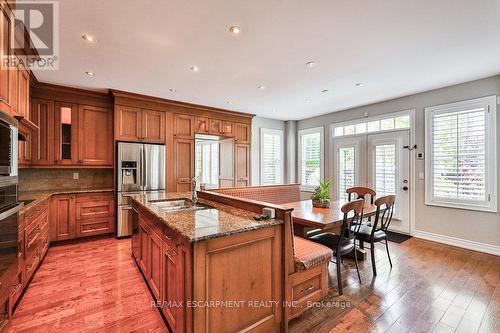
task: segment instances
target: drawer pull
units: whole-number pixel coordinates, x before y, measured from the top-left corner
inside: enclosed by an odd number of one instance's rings
[[[302,289],[301,288],[301,292],[308,292],[314,290],[314,286],[310,285],[308,288]]]
[[[173,240],[173,238],[167,235],[164,235],[165,239],[168,240]]]

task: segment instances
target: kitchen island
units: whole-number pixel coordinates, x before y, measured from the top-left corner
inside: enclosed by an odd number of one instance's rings
[[[249,330],[275,332],[282,331],[285,324],[282,302],[284,298],[284,239],[284,212],[277,210],[277,219],[255,221],[253,216],[262,209],[258,204],[224,199],[205,193],[194,207],[191,202],[191,193],[161,193],[157,193],[132,196],[134,216],[132,243],[133,256],[147,283],[155,300],[155,305],[159,306],[173,332],[232,332]]]

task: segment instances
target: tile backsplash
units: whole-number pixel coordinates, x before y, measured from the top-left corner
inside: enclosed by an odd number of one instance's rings
[[[88,189],[113,188],[113,169],[33,169],[19,169],[19,191],[42,191],[60,189]],[[74,173],[78,173],[78,179],[74,179]]]

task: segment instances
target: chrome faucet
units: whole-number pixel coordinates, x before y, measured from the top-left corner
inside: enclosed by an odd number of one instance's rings
[[[192,205],[195,206],[196,206],[198,198],[197,199],[196,184],[196,177],[192,177],[191,179],[192,191],[192,199],[191,197]]]

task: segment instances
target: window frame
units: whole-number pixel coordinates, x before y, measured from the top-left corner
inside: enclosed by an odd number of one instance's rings
[[[284,131],[277,129],[261,128],[260,133],[260,185],[277,185],[284,184],[284,148],[285,150],[284,143]],[[273,135],[278,134],[280,137],[280,147],[281,147],[280,151],[279,162],[280,178],[277,183],[271,184],[263,184],[264,164],[263,154],[264,150],[264,141],[263,139],[265,134],[271,134]]]
[[[310,128],[306,129],[302,129],[298,131],[298,169],[297,167],[298,173],[298,179],[301,186],[301,191],[308,192],[313,192],[316,186],[304,185],[302,183],[302,136],[309,134],[313,134],[318,133],[320,134],[320,181],[324,181],[324,126],[319,127]]]
[[[425,166],[425,204],[431,206],[435,206],[489,212],[498,212],[497,185],[497,152],[496,154],[497,140],[496,128],[497,124],[496,119],[497,96],[488,96],[469,100],[439,105],[425,108],[425,147],[427,154]],[[434,197],[433,150],[434,138],[433,118],[435,114],[452,113],[464,111],[479,107],[486,108],[485,126],[485,191],[487,196],[489,196],[489,200],[482,202],[476,202],[472,200]]]

